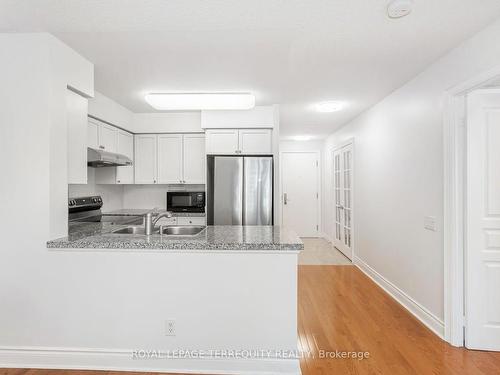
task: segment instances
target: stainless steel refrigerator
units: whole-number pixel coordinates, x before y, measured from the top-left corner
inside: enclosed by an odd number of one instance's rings
[[[207,225],[273,225],[273,158],[269,156],[209,156],[207,160]]]

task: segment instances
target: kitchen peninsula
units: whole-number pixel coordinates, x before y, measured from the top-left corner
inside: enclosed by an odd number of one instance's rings
[[[70,300],[101,328],[98,334],[101,347],[118,349],[129,354],[111,362],[122,368],[148,368],[155,371],[173,372],[210,370],[214,373],[231,373],[246,369],[252,373],[300,374],[297,352],[297,256],[303,248],[302,242],[293,232],[278,226],[208,226],[197,235],[188,236],[116,234],[112,233],[128,226],[99,222],[72,225],[69,236],[47,242],[48,251],[59,261],[76,262],[89,271],[84,283],[93,290],[92,297],[77,295]],[[134,349],[206,353],[200,358],[171,358],[163,360],[143,359],[139,365],[131,354]],[[116,317],[98,314],[99,305],[88,306],[82,301],[91,301],[115,307]],[[87,345],[75,336],[72,344],[78,348]],[[229,357],[212,356],[213,352],[235,354]],[[175,322],[174,334],[168,330],[168,322]],[[79,364],[76,358],[73,366],[78,368]]]

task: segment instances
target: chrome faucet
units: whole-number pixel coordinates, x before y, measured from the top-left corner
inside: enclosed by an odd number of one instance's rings
[[[153,232],[156,224],[161,218],[165,217],[169,218],[173,216],[172,212],[168,211],[158,214],[155,211],[149,212],[145,215],[145,234],[150,236]],[[155,216],[154,218],[152,217]]]

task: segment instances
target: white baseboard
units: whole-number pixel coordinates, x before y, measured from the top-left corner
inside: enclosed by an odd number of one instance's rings
[[[437,335],[444,340],[444,322],[437,317],[424,307],[409,296],[395,285],[386,279],[366,263],[358,257],[354,255],[353,263],[364,273],[369,277],[399,303],[404,307],[426,326]]]
[[[155,372],[206,374],[270,375],[301,375],[299,359],[278,359],[258,358],[252,359],[222,358],[213,358],[167,359],[163,358],[153,359],[134,359],[131,351],[90,349],[8,347],[0,347],[0,368],[29,368],[120,371]]]
[[[320,234],[320,238],[321,237],[327,241],[331,243],[333,243],[333,238],[328,235],[327,233],[321,232]]]

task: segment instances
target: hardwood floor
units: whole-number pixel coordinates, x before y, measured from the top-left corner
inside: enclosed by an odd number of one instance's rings
[[[299,271],[299,344],[303,350],[316,353],[316,358],[302,360],[301,364],[303,375],[350,374],[500,374],[500,353],[473,351],[452,347],[436,336],[367,277],[357,267],[347,266],[300,266]],[[319,350],[369,352],[368,359],[317,359]]]
[[[479,374],[495,375],[500,373],[500,353],[473,351],[452,347],[438,338],[383,291],[358,269],[352,266],[299,266],[299,346],[303,351],[311,353],[311,357],[305,356],[301,362],[303,375],[358,374],[423,374],[462,374],[466,375]],[[0,369],[0,375],[143,375],[147,373],[125,373],[102,371],[66,371],[44,370]],[[334,355],[342,356],[342,352],[368,353],[368,357],[363,359],[351,358],[319,358],[321,351],[330,352]]]

